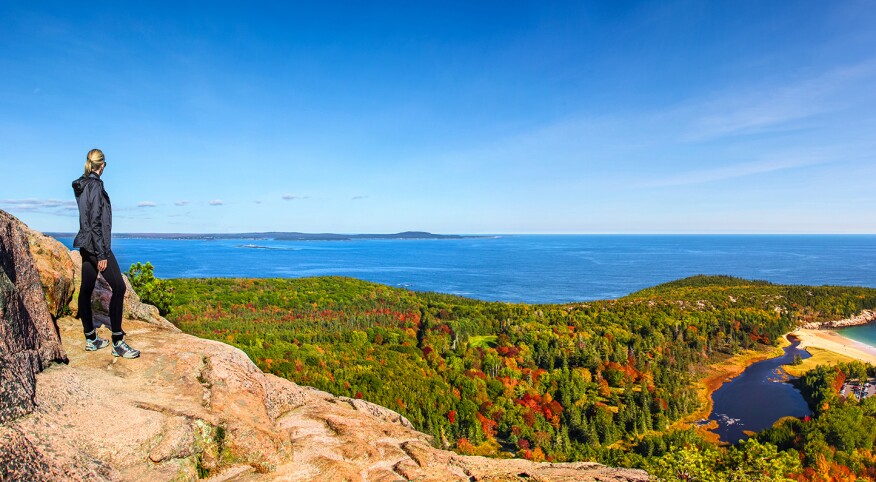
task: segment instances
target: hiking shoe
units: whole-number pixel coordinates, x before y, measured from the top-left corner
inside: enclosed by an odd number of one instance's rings
[[[87,351],[95,351],[106,347],[110,344],[109,340],[103,339],[97,336],[94,340],[90,340],[86,338],[85,349]]]
[[[140,356],[140,351],[132,348],[123,340],[121,340],[118,342],[113,344],[112,352],[114,357],[132,358],[136,358]]]

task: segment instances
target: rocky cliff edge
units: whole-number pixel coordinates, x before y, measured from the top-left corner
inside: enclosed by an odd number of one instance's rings
[[[264,480],[319,481],[647,481],[649,476],[640,470],[610,468],[594,463],[536,463],[524,460],[463,456],[431,446],[430,437],[417,431],[398,413],[370,403],[336,396],[261,372],[243,352],[229,345],[184,334],[135,298],[126,299],[125,329],[131,344],[143,352],[136,360],[114,358],[108,349],[85,353],[81,323],[64,308],[73,297],[77,258],[56,241],[32,231],[8,214],[0,211],[0,375],[3,384],[0,390],[0,480],[53,480],[160,481],[165,480],[260,481]],[[99,308],[106,303],[107,293],[98,291],[92,302]]]

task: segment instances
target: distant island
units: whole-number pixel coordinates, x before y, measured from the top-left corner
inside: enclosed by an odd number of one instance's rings
[[[406,231],[392,234],[346,234],[324,233],[276,232],[248,233],[123,233],[113,234],[113,238],[128,239],[183,239],[196,240],[229,239],[301,241],[346,241],[360,239],[454,239],[477,238],[486,236],[451,235],[437,234],[419,231]],[[55,238],[64,237],[74,237],[76,233],[45,233]]]

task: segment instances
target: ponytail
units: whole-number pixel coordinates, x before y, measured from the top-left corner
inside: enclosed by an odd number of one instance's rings
[[[85,168],[83,176],[86,177],[90,175],[93,172],[100,169],[105,163],[105,158],[103,152],[99,149],[93,149],[88,152],[86,161],[84,167]]]

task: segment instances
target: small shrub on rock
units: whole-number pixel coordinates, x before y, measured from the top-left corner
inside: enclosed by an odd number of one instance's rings
[[[130,267],[127,274],[132,287],[139,296],[143,302],[153,305],[158,308],[159,312],[163,316],[167,315],[170,311],[173,295],[173,289],[167,281],[154,277],[154,267],[150,262],[142,263],[137,262]]]

